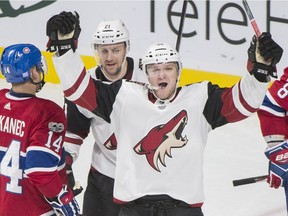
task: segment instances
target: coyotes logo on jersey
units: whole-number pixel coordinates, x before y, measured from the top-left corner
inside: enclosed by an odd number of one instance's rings
[[[108,149],[110,150],[114,150],[117,149],[117,142],[114,132],[106,141],[103,145]]]
[[[155,126],[154,128],[150,130],[148,134],[139,142],[134,146],[134,150],[137,154],[141,155],[145,155],[148,162],[156,171],[160,172],[158,164],[158,159],[163,166],[165,166],[165,156],[167,155],[172,159],[171,150],[173,148],[181,148],[187,144],[188,140],[185,134],[183,138],[182,133],[187,123],[188,119],[187,112],[183,110],[165,124]]]

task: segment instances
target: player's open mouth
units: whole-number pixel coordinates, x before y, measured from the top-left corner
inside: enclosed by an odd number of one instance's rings
[[[161,88],[163,88],[167,87],[168,84],[165,82],[166,83],[162,82],[164,83],[160,83],[157,85]]]

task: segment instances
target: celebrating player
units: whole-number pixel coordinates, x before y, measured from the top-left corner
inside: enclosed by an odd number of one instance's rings
[[[115,173],[116,153],[116,149],[111,149],[108,143],[115,145],[115,136],[112,127],[113,122],[108,123],[101,118],[85,109],[80,107],[65,99],[65,108],[67,112],[67,131],[64,144],[65,150],[69,153],[67,158],[68,170],[71,170],[68,175],[72,179],[70,184],[72,188],[75,183],[72,170],[71,165],[78,158],[80,147],[89,133],[90,127],[95,141],[93,150],[91,167],[88,178],[87,187],[84,195],[83,210],[83,214],[89,216],[114,216],[118,215],[120,206],[113,202],[113,189]],[[105,20],[100,22],[97,27],[92,39],[92,45],[94,49],[98,65],[88,71],[92,78],[108,82],[112,82],[120,79],[144,81],[146,76],[140,71],[134,71],[134,61],[131,57],[126,57],[130,47],[129,32],[124,24],[120,19],[114,20]],[[63,12],[58,15],[52,17],[47,23],[48,35],[53,34],[53,29],[57,28],[61,29],[62,33],[68,33],[69,29],[66,25],[70,24],[72,29],[75,21],[71,12]],[[56,40],[50,40],[47,49],[53,51],[57,49],[59,45]],[[71,39],[71,47],[75,44]]]
[[[65,170],[65,152],[63,149],[63,142],[66,129],[66,121],[64,112],[58,105],[51,101],[39,98],[35,96],[36,92],[40,91],[44,83],[44,73],[47,72],[45,59],[41,56],[40,50],[31,44],[15,44],[4,49],[1,59],[1,70],[7,82],[12,84],[12,89],[0,89],[0,167],[0,215],[7,216],[23,215],[32,216],[61,214],[65,216],[77,216],[79,212],[78,204],[75,200],[71,191],[67,186],[67,178]]]
[[[280,59],[282,55],[282,48],[272,40],[270,33],[263,33],[258,39],[254,38],[249,49],[249,72],[240,81],[230,88],[221,88],[206,81],[177,88],[182,66],[178,52],[169,45],[164,43],[157,43],[149,46],[142,60],[142,68],[148,79],[149,84],[141,84],[125,80],[119,80],[109,84],[93,79],[87,74],[79,54],[72,49],[55,53],[53,61],[58,74],[66,97],[73,102],[109,122],[113,122],[113,127],[117,143],[106,143],[111,150],[117,148],[117,158],[114,191],[114,202],[122,204],[119,216],[150,215],[179,215],[184,216],[192,215],[199,216],[203,215],[201,207],[204,201],[203,186],[203,155],[208,134],[211,130],[231,122],[236,122],[246,118],[256,112],[263,100],[271,74],[275,73],[275,65]],[[78,36],[71,31],[69,35],[73,41]],[[257,47],[267,48],[260,50],[261,55],[256,55]],[[68,38],[67,33],[63,38]],[[62,41],[63,37],[57,39]]]

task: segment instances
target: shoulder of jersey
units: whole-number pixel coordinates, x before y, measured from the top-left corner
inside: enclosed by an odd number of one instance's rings
[[[133,83],[138,85],[145,86],[145,83],[133,80],[125,80],[126,82]]]
[[[36,97],[37,108],[41,106],[44,111],[45,113],[45,111],[50,112],[55,111],[64,112],[60,105],[59,105],[55,102],[50,99],[48,99]]]

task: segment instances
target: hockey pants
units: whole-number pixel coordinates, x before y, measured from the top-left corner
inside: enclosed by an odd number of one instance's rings
[[[119,216],[204,216],[201,207],[191,207],[187,204],[184,202],[170,198],[169,196],[163,195],[159,195],[158,197],[162,197],[162,199],[155,200],[154,198],[152,200],[150,199],[151,197],[156,197],[157,196],[146,196],[144,197],[128,203],[121,206],[121,210],[120,211]],[[146,197],[150,197],[150,198],[147,199],[146,198]]]
[[[96,169],[91,168],[88,177],[87,187],[84,194],[83,207],[83,216],[118,216],[119,211],[121,206],[113,202],[113,191],[114,179],[113,179],[102,174],[95,170]]]

